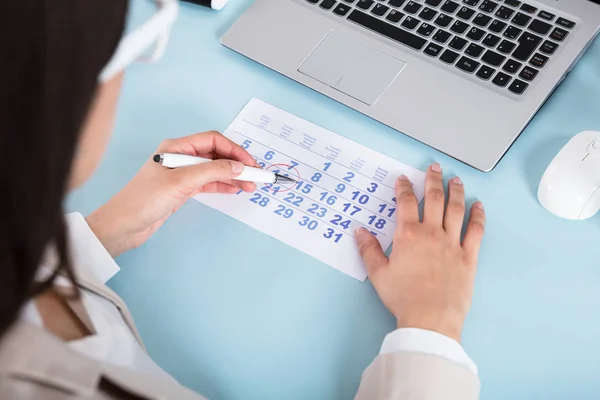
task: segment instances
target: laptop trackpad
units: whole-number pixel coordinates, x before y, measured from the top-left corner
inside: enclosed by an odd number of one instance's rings
[[[368,105],[373,105],[386,89],[406,66],[405,62],[364,43],[350,38],[336,30],[330,32],[299,68],[298,71],[340,91]]]

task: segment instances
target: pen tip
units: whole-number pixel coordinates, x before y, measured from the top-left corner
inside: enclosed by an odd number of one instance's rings
[[[162,161],[162,156],[160,154],[156,154],[155,156],[154,154],[153,160],[154,162],[159,163]]]

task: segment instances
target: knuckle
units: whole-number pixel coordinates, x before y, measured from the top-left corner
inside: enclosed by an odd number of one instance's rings
[[[402,191],[397,197],[397,202],[404,203],[411,203],[417,200],[413,192],[406,191]]]
[[[427,200],[431,200],[436,201],[442,200],[444,197],[444,191],[438,188],[432,188],[428,190],[427,189],[426,198]]]
[[[375,245],[373,241],[369,239],[361,242],[359,246],[359,251],[360,253],[363,257],[368,253],[373,250]]]
[[[485,231],[485,229],[484,225],[481,221],[475,220],[476,221],[471,221],[469,224],[469,230],[470,230],[474,233],[479,235],[483,235]]]
[[[455,201],[452,201],[448,203],[447,210],[448,213],[459,214],[463,213],[463,215],[465,211],[465,207],[464,203]]]

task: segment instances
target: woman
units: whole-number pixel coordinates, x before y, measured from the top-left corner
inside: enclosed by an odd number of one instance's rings
[[[3,166],[0,173],[4,194],[0,199],[0,399],[127,399],[131,398],[194,399],[202,398],[181,386],[153,362],[145,351],[124,302],[103,284],[119,270],[112,258],[145,242],[183,202],[200,192],[231,193],[256,190],[255,184],[233,181],[245,165],[255,165],[255,161],[245,150],[214,131],[163,142],[157,151],[196,155],[216,159],[208,164],[167,171],[149,158],[129,184],[103,207],[84,219],[79,213],[63,217],[62,204],[66,193],[82,184],[96,168],[108,141],[123,76],[123,68],[155,43],[160,51],[177,4],[169,0],[160,1],[161,9],[145,28],[122,39],[127,7],[126,0],[23,0],[2,3],[0,13],[6,22],[0,25],[3,55],[0,59],[0,146],[3,150]],[[357,231],[358,244],[374,287],[386,307],[397,319],[399,329],[386,337],[379,356],[365,372],[356,398],[433,398],[477,399],[480,387],[476,368],[459,344],[463,323],[469,310],[479,248],[483,234],[484,210],[479,202],[472,208],[469,226],[461,243],[465,206],[463,186],[459,178],[451,179],[446,210],[441,167],[436,163],[427,170],[425,207],[422,223],[410,181],[405,176],[397,179],[398,227],[391,256],[387,259],[375,238],[365,230]],[[159,26],[156,37],[151,35],[153,25]]]

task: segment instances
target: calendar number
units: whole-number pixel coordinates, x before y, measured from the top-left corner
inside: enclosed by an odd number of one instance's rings
[[[303,197],[295,195],[294,193],[289,193],[283,200],[293,205],[298,206],[304,201]]]
[[[353,216],[357,213],[361,211],[362,209],[349,203],[345,203],[343,206],[343,211],[347,213],[350,208],[353,208],[351,212],[350,213],[351,216]]]
[[[246,140],[242,143],[241,147],[245,149],[248,149],[252,143],[252,141],[250,140]]]
[[[395,204],[397,204],[396,197],[394,197],[393,199],[392,197],[392,202]]]
[[[387,221],[385,219],[381,219],[377,220],[377,216],[373,216],[369,217],[369,225],[373,225],[374,224],[376,228],[381,229],[383,229],[385,226]]]
[[[328,196],[328,192],[322,192],[320,198],[321,201],[327,201],[325,202],[329,205],[333,205],[336,203],[337,197],[334,195],[332,195]]]
[[[300,226],[305,226],[310,230],[315,230],[318,226],[318,222],[314,220],[312,220],[308,217],[304,216],[300,222],[299,223]]]
[[[306,194],[310,193],[313,187],[313,185],[309,184],[304,183],[306,182],[300,181],[302,182],[298,182],[296,190],[301,190],[301,191]]]
[[[335,189],[337,193],[341,193],[345,190],[346,186],[345,184],[341,183],[337,185],[336,189]]]
[[[267,154],[266,152],[264,158],[267,160],[272,160],[275,154],[275,152],[273,151],[267,151]]]
[[[363,205],[367,203],[369,200],[369,196],[365,194],[360,195],[362,194],[358,191],[354,191],[356,192],[353,192],[352,200],[358,200],[359,203]]]
[[[280,215],[284,218],[288,219],[292,217],[294,213],[295,212],[291,209],[286,209],[286,207],[280,204],[274,212],[275,214]]]
[[[331,167],[331,162],[326,162],[325,164],[324,162],[324,166],[323,170],[326,171]]]
[[[255,193],[253,197],[249,200],[252,202],[257,204],[262,207],[266,207],[268,204],[270,200],[268,197],[264,197],[260,194],[259,193]]]
[[[323,236],[328,239],[334,238],[334,242],[337,243],[340,241],[343,235],[342,233],[337,234],[336,235],[334,230],[330,228],[328,228],[327,231]]]
[[[326,213],[327,213],[327,209],[323,207],[321,207],[317,204],[316,203],[312,203],[311,207],[308,209],[308,213],[309,212],[316,215],[318,217],[325,217]]]
[[[261,190],[267,192],[267,193],[271,192],[275,195],[276,194],[281,190],[281,186],[278,186],[270,187],[266,185],[262,187],[261,186]]]
[[[290,163],[289,167],[288,165],[288,170],[290,170],[298,166],[299,164],[299,163],[293,160],[291,160]]]
[[[391,218],[395,212],[397,208],[393,208],[389,207],[389,209],[387,204],[380,204],[379,207],[379,213],[384,213],[386,210],[387,208],[388,217]]]
[[[261,168],[265,168],[266,166],[266,164],[265,163],[261,161],[257,161],[258,165],[262,166],[261,167]]]
[[[348,229],[351,223],[351,220],[344,220],[342,216],[338,214],[337,213],[334,217],[334,219],[330,221],[332,224],[336,225],[341,226],[345,229]]]
[[[347,172],[346,176],[342,179],[345,181],[349,183],[351,183],[353,177],[354,179],[355,175],[353,172]]]
[[[322,174],[318,172],[317,172],[312,176],[311,180],[314,182],[319,182],[322,176]]]
[[[376,183],[371,183],[369,188],[367,188],[367,191],[371,193],[373,193],[377,190],[378,186]]]

